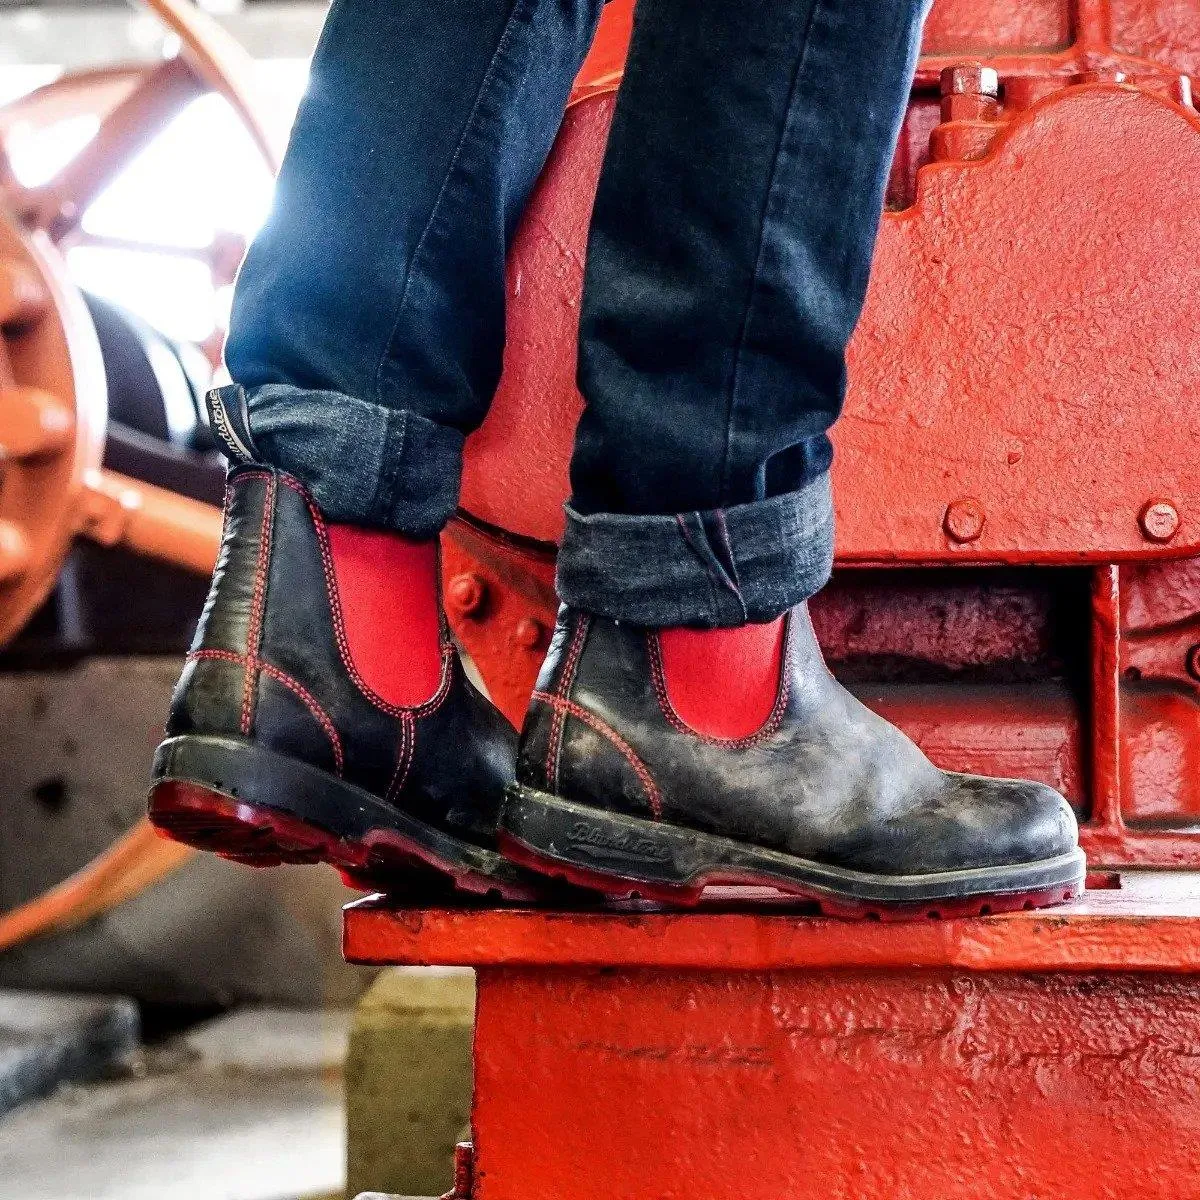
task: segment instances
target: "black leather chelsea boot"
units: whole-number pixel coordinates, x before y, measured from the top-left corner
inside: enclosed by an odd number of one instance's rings
[[[467,680],[438,604],[437,544],[416,542],[384,532],[327,524],[303,486],[294,477],[245,460],[229,474],[222,545],[212,587],[171,706],[165,739],[155,755],[148,813],[155,826],[170,838],[255,866],[329,861],[356,887],[424,892],[451,884],[462,891],[520,902],[536,897],[539,881],[501,858],[495,847],[496,820],[505,787],[513,778],[517,732]]]
[[[948,917],[1044,906],[1070,899],[1082,890],[1085,868],[1072,809],[1056,791],[1038,783],[963,775],[937,769],[907,737],[856,700],[830,675],[817,644],[806,605],[774,623],[728,631],[647,630],[564,609],[523,730],[517,772],[501,818],[500,846],[515,863],[615,896],[638,896],[676,906],[695,905],[707,884],[755,885],[816,902],[830,915],[879,918]]]

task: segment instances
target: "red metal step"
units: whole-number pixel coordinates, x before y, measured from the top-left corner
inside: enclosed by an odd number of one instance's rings
[[[890,925],[837,922],[783,911],[727,912],[728,896],[691,915],[645,911],[563,912],[398,909],[373,899],[346,910],[345,954],[357,962],[474,966],[478,975],[474,1116],[476,1200],[828,1199],[881,1200],[1200,1197],[1200,872],[1128,872],[1069,907],[984,920]]]

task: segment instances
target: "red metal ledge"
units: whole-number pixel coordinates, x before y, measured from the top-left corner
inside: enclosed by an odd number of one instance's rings
[[[1130,871],[1120,876],[1120,887],[1088,891],[1080,901],[1053,909],[971,920],[885,924],[841,921],[780,912],[724,912],[718,907],[690,914],[620,910],[579,912],[400,908],[379,897],[356,902],[345,911],[344,949],[347,960],[367,964],[520,966],[642,967],[750,970],[829,968],[951,968],[989,972],[1150,972],[1184,974],[1200,972],[1200,872]]]

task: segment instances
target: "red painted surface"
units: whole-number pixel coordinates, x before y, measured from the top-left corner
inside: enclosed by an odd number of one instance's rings
[[[1193,219],[1194,179],[1200,175],[1200,116],[1147,86],[1100,83],[1071,87],[1058,62],[1030,56],[1024,65],[1045,61],[1050,92],[1035,106],[999,110],[985,120],[944,119],[966,95],[946,98],[934,145],[948,160],[924,163],[913,206],[885,216],[864,318],[851,349],[851,395],[836,434],[840,562],[1107,562],[1160,552],[1177,557],[1200,547],[1200,522],[1189,518],[1187,501],[1200,495],[1200,455],[1179,450],[1200,447],[1200,414],[1189,400],[1200,383],[1200,355],[1188,272],[1161,269],[1163,263],[1195,261],[1200,252],[1200,226]],[[587,221],[612,106],[612,96],[589,86],[574,105],[514,248],[510,271],[510,342],[504,381],[488,420],[469,448],[462,505],[475,517],[522,536],[553,542],[561,532],[569,446],[580,403],[574,384],[574,356]],[[1174,502],[1182,520],[1165,545],[1146,535],[1139,517],[1149,501]],[[947,511],[968,500],[983,516],[979,536],[956,539],[948,532]],[[937,463],[940,469],[912,470],[912,463]]]
[[[663,684],[670,709],[688,727],[708,737],[729,740],[751,736],[765,725],[775,707],[780,685],[786,622],[782,618],[773,622],[722,630],[668,629],[659,634]]]
[[[348,960],[369,964],[458,965],[480,968],[636,969],[742,971],[949,969],[985,973],[1135,973],[1195,975],[1200,972],[1200,872],[1128,871],[1115,879],[1091,880],[1082,898],[1057,908],[974,920],[868,924],[807,916],[793,905],[783,905],[777,914],[758,907],[751,913],[739,912],[731,895],[716,890],[704,909],[686,913],[655,912],[635,903],[589,912],[551,912],[516,909],[408,909],[378,897],[358,902],[345,909],[344,948]],[[1152,921],[1155,937],[1144,936]]]
[[[342,525],[329,525],[327,534],[348,651],[361,678],[374,693],[389,704],[412,708],[433,698],[439,688],[442,672],[438,602],[438,554],[436,541],[418,542],[389,533]]]
[[[1054,50],[1066,48],[1071,39],[1071,6],[1068,0],[1026,0],[1016,3],[1011,0],[940,0],[931,12],[926,26],[923,49],[926,54],[974,56],[985,50],[1023,51]]]
[[[655,1200],[679,1196],[749,1200],[897,1200],[1028,1200],[1032,1197],[1193,1199],[1200,1194],[1200,1150],[1195,1137],[1196,1045],[1200,1015],[1194,983],[1173,977],[974,976],[948,972],[663,972],[653,968],[616,972],[490,971],[480,974],[475,1058],[476,1200],[555,1197],[573,1200]]]
[[[1200,177],[1200,123],[1179,72],[1200,69],[1200,25],[1193,0],[941,0],[935,5],[892,178],[867,308],[853,345],[847,415],[837,428],[838,564],[845,569],[813,607],[818,634],[834,669],[948,767],[1038,777],[1064,789],[1085,821],[1084,842],[1097,862],[1200,866],[1200,494],[1200,325],[1192,264],[1200,260],[1194,181]],[[519,724],[553,617],[552,545],[560,533],[571,435],[580,409],[573,368],[587,221],[629,30],[630,0],[614,0],[510,260],[509,344],[504,381],[489,420],[469,443],[462,506],[493,532],[455,531],[448,572],[485,581],[487,602],[451,610],[451,619],[504,710]],[[972,57],[998,70],[1000,100],[981,94]]]
[[[711,911],[686,915],[650,912],[410,911],[365,901],[346,912],[346,951],[357,962],[473,965],[477,970],[473,1193],[477,1200],[705,1197],[883,1200],[1029,1200],[1030,1196],[1120,1200],[1133,1195],[1188,1200],[1200,1196],[1196,1046],[1200,1034],[1200,877],[1192,873],[1134,874],[1114,890],[1096,890],[1064,909],[971,921],[868,926],[782,913]]]

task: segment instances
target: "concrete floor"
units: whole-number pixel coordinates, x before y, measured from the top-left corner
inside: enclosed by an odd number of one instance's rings
[[[186,1036],[144,1053],[132,1075],[105,1083],[63,1089],[0,1120],[0,1200],[274,1200],[341,1194],[345,1177],[345,1126],[342,1073],[349,1025],[348,1011],[242,1010],[199,1027]]]

